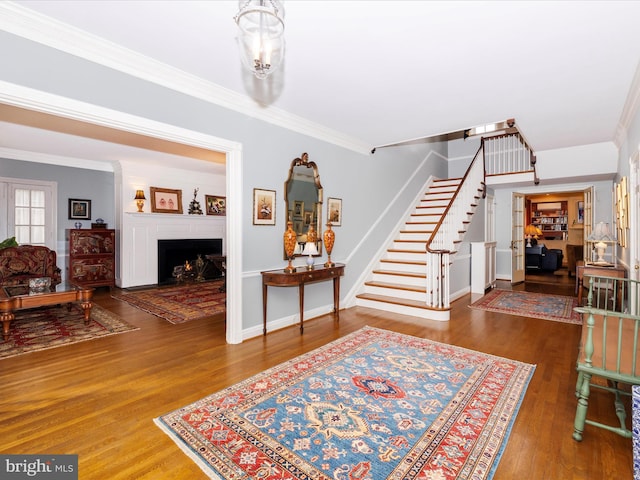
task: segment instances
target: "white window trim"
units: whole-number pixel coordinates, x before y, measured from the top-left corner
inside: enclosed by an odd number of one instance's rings
[[[0,217],[0,237],[5,238],[14,236],[14,211],[11,192],[16,188],[42,188],[46,193],[45,223],[46,227],[45,234],[45,245],[49,248],[55,251],[57,247],[57,182],[26,179],[21,179],[5,177],[0,177],[0,210],[3,214]]]

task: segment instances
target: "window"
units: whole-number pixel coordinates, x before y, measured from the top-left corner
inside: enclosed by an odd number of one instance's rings
[[[6,238],[14,236],[19,244],[43,245],[55,250],[56,246],[56,195],[57,187],[55,182],[39,182],[31,180],[25,180],[4,178],[0,180],[0,192],[4,192],[1,196],[0,212],[5,212],[6,223],[0,220],[0,237]]]

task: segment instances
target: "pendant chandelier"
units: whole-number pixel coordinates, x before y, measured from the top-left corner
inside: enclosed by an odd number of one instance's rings
[[[239,11],[234,18],[240,30],[240,50],[242,63],[259,79],[264,79],[279,67],[284,57],[284,9],[280,0],[239,0]]]

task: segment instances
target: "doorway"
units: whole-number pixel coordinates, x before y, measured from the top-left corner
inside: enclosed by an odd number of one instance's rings
[[[548,284],[568,286],[575,285],[575,265],[577,260],[583,260],[585,214],[585,191],[569,191],[567,192],[551,192],[540,194],[525,194],[525,283],[534,284]]]

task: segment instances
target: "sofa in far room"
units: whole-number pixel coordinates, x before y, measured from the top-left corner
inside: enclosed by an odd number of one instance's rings
[[[61,271],[56,264],[57,259],[56,252],[44,246],[23,245],[0,248],[0,286],[27,285],[30,279],[48,277],[51,279],[51,286],[61,283]]]
[[[525,264],[527,271],[543,271],[554,272],[562,267],[563,257],[563,253],[561,249],[549,249],[542,244],[525,248]]]

